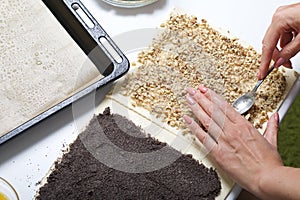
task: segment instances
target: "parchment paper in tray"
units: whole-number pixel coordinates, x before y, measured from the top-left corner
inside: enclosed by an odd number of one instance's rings
[[[84,52],[61,25],[44,3],[42,1],[30,0],[26,1],[16,0],[2,0],[0,6],[0,50],[1,54],[0,65],[0,137],[5,135],[10,131],[51,108],[77,92],[103,78],[99,71],[92,61],[90,61]],[[55,2],[62,4],[61,2]]]

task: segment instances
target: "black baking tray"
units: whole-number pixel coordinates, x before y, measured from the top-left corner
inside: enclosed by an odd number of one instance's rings
[[[79,99],[96,90],[101,88],[105,85],[112,82],[125,74],[129,69],[130,64],[126,57],[101,26],[90,13],[82,3],[80,0],[42,0],[43,2],[73,39],[87,56],[92,61],[99,71],[104,77],[56,105],[12,130],[0,137],[0,144],[1,144],[18,135],[27,129],[33,126],[46,118],[71,104]],[[105,38],[109,45],[118,55],[121,60],[116,60],[109,49],[100,42],[100,38]],[[88,26],[85,20],[76,11],[79,7],[93,24],[93,27]]]

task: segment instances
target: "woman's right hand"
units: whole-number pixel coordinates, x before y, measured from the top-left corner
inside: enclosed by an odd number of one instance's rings
[[[300,3],[279,7],[273,16],[272,21],[270,25],[265,34],[263,41],[262,54],[262,58],[261,63],[259,68],[258,79],[264,78],[269,67],[272,58],[275,62],[275,67],[278,67],[282,65],[289,68],[292,68],[292,63],[291,65],[290,59],[297,54],[300,50]],[[280,42],[280,49],[277,48],[277,44]]]

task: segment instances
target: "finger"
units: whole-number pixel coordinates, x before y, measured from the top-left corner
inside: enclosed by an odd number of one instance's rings
[[[293,68],[292,63],[289,59],[288,61],[287,61],[282,65],[285,67],[291,69]]]
[[[300,34],[298,34],[292,41],[283,47],[279,53],[278,57],[282,58],[284,59],[284,63],[282,64],[285,64],[287,62],[293,57],[300,51]]]
[[[240,117],[240,115],[224,98],[217,94],[212,90],[201,85],[198,88],[201,93],[209,100],[214,104],[215,109],[217,109],[217,108],[222,111],[223,115],[226,116],[225,121],[228,120],[232,121],[230,122],[235,122],[237,117]],[[216,115],[220,114],[220,112],[216,112],[212,117],[217,119],[219,117]],[[222,123],[218,124],[221,125],[221,124]]]
[[[197,94],[193,95],[195,96],[187,95],[187,99],[188,105],[191,109],[194,114],[201,123],[206,129],[209,134],[213,137],[215,141],[217,141],[222,131],[222,129],[218,126],[219,125],[212,120],[212,119],[203,109],[194,98],[196,95]]]
[[[294,36],[292,32],[285,32],[281,35],[280,40],[280,47],[282,48],[288,44],[290,42],[291,42]]]
[[[276,113],[272,115],[268,122],[266,131],[264,136],[268,141],[271,144],[275,147],[277,148],[277,138],[279,118],[278,113]]]
[[[274,67],[280,67],[278,66],[282,65],[288,68],[292,68],[292,64],[290,60],[286,61],[284,58],[282,61],[279,61],[280,57],[278,48],[276,48],[273,53],[273,60],[277,62],[276,66]]]
[[[195,122],[192,118],[186,115],[184,115],[183,118],[186,124],[189,128],[190,130],[197,138],[205,147],[206,149],[210,151],[216,144],[215,140],[208,135],[199,125],[199,124]]]
[[[188,88],[187,90],[190,95],[199,105],[206,114],[211,118],[215,119],[216,124],[221,127],[224,125],[224,119],[225,117],[221,110],[217,107],[219,106],[215,104],[202,93],[201,92],[197,90],[192,88]],[[213,117],[213,115],[217,116],[219,117]],[[204,123],[206,123],[205,121]]]
[[[271,61],[273,57],[273,53],[276,48],[278,42],[280,38],[280,32],[276,26],[278,25],[275,22],[274,24],[272,23],[270,27],[268,29],[264,37],[262,44],[262,54],[261,63],[259,67],[259,74],[258,79],[262,79],[266,74],[269,67]]]

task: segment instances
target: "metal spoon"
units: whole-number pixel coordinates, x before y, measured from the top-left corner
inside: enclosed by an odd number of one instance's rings
[[[262,79],[258,81],[252,91],[248,92],[247,94],[243,95],[240,97],[232,104],[233,108],[241,114],[243,114],[247,112],[254,104],[255,100],[256,92],[258,88],[262,83],[265,79],[271,72],[274,68],[274,64],[267,72],[266,76]]]

